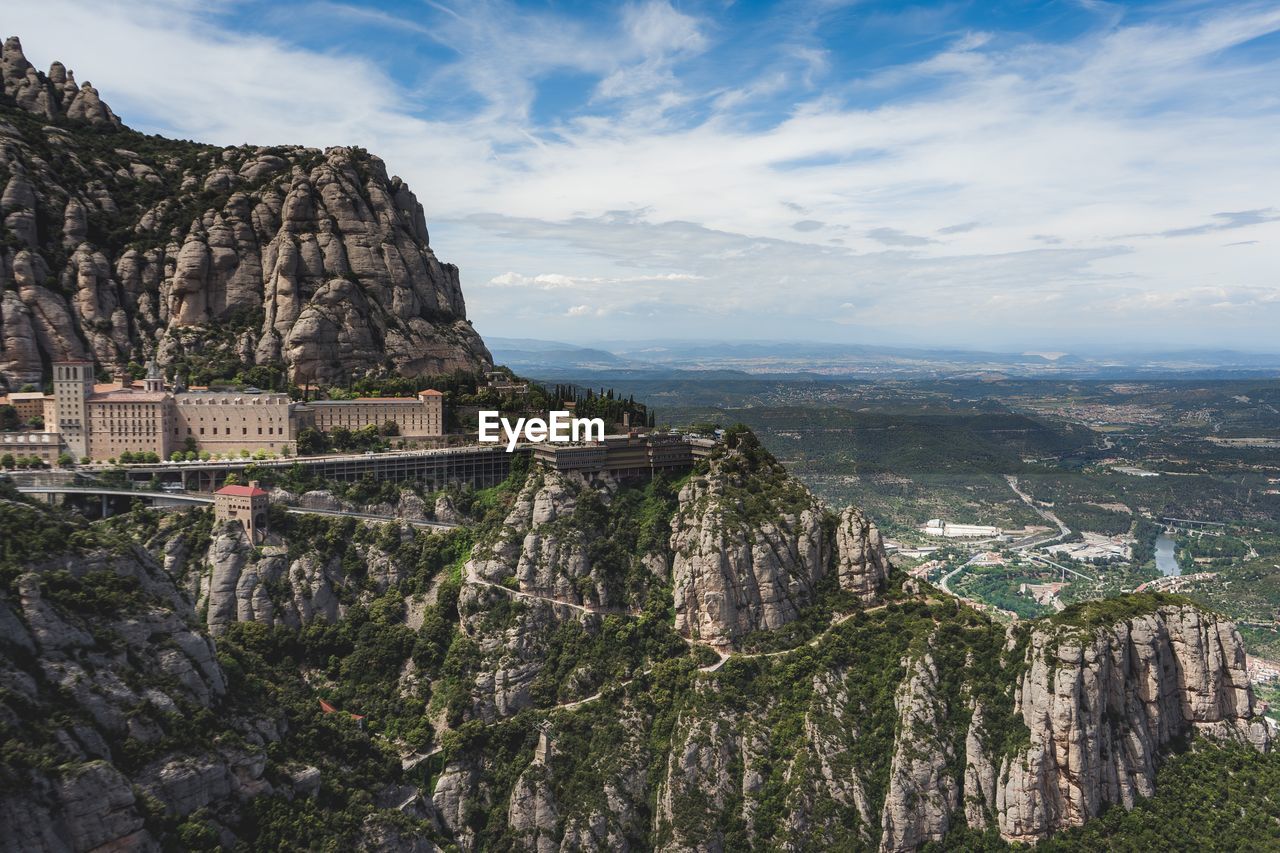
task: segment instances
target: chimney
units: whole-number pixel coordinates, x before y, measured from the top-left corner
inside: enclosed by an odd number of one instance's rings
[[[251,489],[260,489],[260,482],[257,480],[250,480],[248,484]]]

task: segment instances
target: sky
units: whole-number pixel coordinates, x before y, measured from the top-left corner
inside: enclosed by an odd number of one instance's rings
[[[1280,2],[838,2],[525,2],[437,0],[235,2],[231,0],[6,0],[2,24],[39,68],[60,58],[137,130],[221,144],[363,145],[409,183],[425,207],[434,251],[460,268],[470,317],[483,335],[598,343],[655,338],[759,339],[1043,350],[1218,347],[1280,351]]]

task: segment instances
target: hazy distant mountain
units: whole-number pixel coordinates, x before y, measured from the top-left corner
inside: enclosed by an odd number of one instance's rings
[[[774,341],[730,342],[716,341],[658,340],[578,344],[530,339],[491,338],[487,338],[496,360],[526,374],[547,377],[586,373],[650,377],[729,376],[896,377],[962,378],[986,375],[1030,377],[1115,378],[1133,375],[1170,375],[1207,376],[1237,373],[1280,372],[1280,355],[1217,350],[1086,354],[1048,351],[1002,352],[810,342]]]

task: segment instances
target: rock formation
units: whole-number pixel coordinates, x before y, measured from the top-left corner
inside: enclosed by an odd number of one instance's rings
[[[376,157],[356,148],[242,147],[224,149],[146,137],[124,128],[90,85],[77,87],[71,74],[56,63],[46,76],[30,66],[16,38],[7,40],[0,65],[4,95],[0,108],[0,220],[0,384],[37,383],[48,360],[90,356],[104,369],[154,356],[172,372],[195,371],[207,376],[246,364],[283,366],[295,382],[325,381],[366,374],[432,375],[491,367],[491,356],[467,320],[456,267],[438,261],[429,245],[423,209],[407,186]]]
[[[522,593],[595,608],[603,608],[611,605],[611,594],[604,579],[594,574],[587,552],[587,542],[602,531],[590,529],[585,522],[573,523],[579,500],[608,500],[608,491],[596,492],[575,477],[548,470],[532,476],[518,494],[502,525],[496,541],[490,545],[477,548],[467,566],[467,577],[488,583],[510,583]],[[617,598],[620,591],[614,589],[612,598]]]
[[[875,529],[856,510],[828,513],[760,451],[738,445],[718,454],[674,495],[537,470],[506,496],[505,516],[447,536],[331,520],[302,522],[253,549],[235,524],[214,525],[197,511],[150,522],[139,513],[146,543],[33,562],[0,586],[0,722],[57,755],[53,764],[9,743],[17,763],[0,771],[0,819],[18,828],[0,850],[147,846],[170,842],[173,821],[216,822],[234,843],[240,805],[266,796],[277,811],[326,787],[325,731],[337,735],[343,770],[364,749],[373,750],[363,778],[379,780],[348,840],[414,850],[439,841],[469,852],[508,842],[535,850],[921,849],[964,827],[1030,843],[1156,793],[1156,773],[1172,747],[1189,734],[1269,750],[1269,732],[1254,710],[1239,636],[1230,624],[1180,599],[1152,594],[1074,606],[1054,617],[1002,630],[937,594],[908,590],[888,569]],[[305,726],[316,696],[353,696],[386,684],[374,724],[414,740],[413,747],[326,720],[289,751],[283,721],[244,706],[255,690],[242,661],[224,668],[220,656],[246,645],[285,657],[291,695],[304,697],[288,718]],[[708,633],[681,637],[669,614],[681,576],[691,587],[684,600],[710,601],[700,583],[734,578],[742,589],[787,591],[772,599],[783,632],[798,617],[807,633],[753,639],[784,641],[767,652],[734,649],[722,662],[707,654],[705,635],[731,640],[769,627],[763,597],[735,599],[731,617],[683,623]],[[426,758],[429,743],[445,748],[430,795],[392,769],[386,749]],[[176,741],[175,720],[216,719],[225,728]],[[75,590],[74,578],[98,578],[98,593]],[[410,492],[398,506],[415,513],[426,505]],[[728,543],[723,564],[710,560],[719,535]],[[340,498],[317,492],[310,498],[325,507]],[[832,604],[848,609],[813,620]],[[450,549],[475,539],[469,555]]]
[[[828,552],[822,529],[822,508],[817,500],[780,470],[764,470],[742,450],[732,450],[712,460],[708,474],[692,478],[680,492],[678,512],[672,522],[673,580],[677,632],[715,646],[728,646],[754,630],[778,628],[796,618],[801,608],[813,601],[816,584],[826,572]],[[758,499],[760,504],[754,513],[748,511],[748,501]],[[766,488],[777,490],[763,495]]]
[[[999,830],[1006,839],[1031,841],[1097,816],[1107,803],[1132,807],[1138,797],[1155,793],[1155,772],[1164,750],[1173,742],[1197,730],[1216,739],[1235,740],[1265,751],[1271,747],[1267,725],[1254,709],[1240,636],[1232,624],[1191,606],[1164,606],[1153,612],[1089,630],[1037,626],[1027,653],[1028,668],[1017,690],[1017,706],[1030,733],[1030,746],[1004,760],[994,805]]]
[[[93,552],[84,559],[57,561],[36,567],[17,581],[17,601],[0,591],[0,717],[8,729],[36,708],[52,721],[56,771],[27,765],[25,757],[6,764],[0,802],[0,851],[155,849],[157,845],[144,825],[143,792],[178,817],[210,805],[232,805],[273,790],[264,777],[263,733],[274,730],[270,720],[245,721],[251,739],[222,745],[204,744],[180,756],[174,754],[142,769],[131,780],[119,769],[131,759],[118,745],[125,739],[144,749],[155,749],[171,734],[174,717],[221,704],[229,687],[209,639],[186,625],[190,610],[159,567],[141,549],[120,555]],[[119,578],[106,586],[155,592],[149,606],[116,606],[111,614],[73,609],[78,600],[60,592],[75,586],[74,578]]]
[[[954,756],[953,746],[944,738],[946,710],[939,694],[937,665],[928,653],[910,663],[907,677],[896,691],[895,704],[900,718],[889,776],[889,785],[883,808],[881,851],[913,851],[926,843],[942,840],[950,827],[959,796],[959,781],[948,774],[947,769]]]
[[[678,512],[672,521],[673,579],[677,631],[714,646],[729,646],[750,632],[778,628],[796,619],[802,608],[813,602],[818,582],[834,570],[840,587],[870,603],[886,586],[889,564],[878,529],[858,509],[849,507],[838,515],[833,536],[824,521],[825,512],[820,502],[756,445],[752,436],[743,447],[730,449],[711,459],[707,474],[693,477],[680,491]]]
[[[349,609],[345,601],[361,598],[359,589],[364,588],[364,597],[382,594],[405,578],[406,568],[374,543],[356,543],[352,554],[362,572],[355,578],[339,556],[308,548],[291,557],[286,541],[270,536],[265,544],[255,548],[249,541],[242,526],[233,522],[216,527],[198,574],[188,580],[190,590],[211,634],[220,635],[234,622],[258,622],[269,626],[278,625],[298,629],[318,620],[335,625]]]
[[[835,527],[835,571],[842,589],[854,593],[864,601],[873,601],[888,583],[889,565],[882,538],[876,526],[858,508],[849,506],[840,513]]]

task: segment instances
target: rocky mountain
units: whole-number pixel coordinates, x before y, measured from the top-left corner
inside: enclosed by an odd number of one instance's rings
[[[1178,597],[1150,594],[1079,604],[1047,619],[1004,626],[892,568],[876,525],[857,508],[829,509],[740,427],[689,472],[640,483],[558,472],[516,457],[509,480],[496,488],[423,493],[420,483],[318,483],[285,468],[261,473],[275,500],[262,543],[204,510],[133,510],[90,523],[88,506],[34,504],[0,478],[0,851],[288,849],[626,851],[1009,849],[1010,843],[1097,850],[1095,831],[1125,850],[1278,844],[1280,763],[1249,686],[1241,637],[1229,622]],[[38,73],[12,38],[3,48],[0,114],[0,372],[9,385],[43,378],[50,359],[89,355],[102,366],[154,356],[173,371],[215,377],[256,365],[306,382],[356,373],[415,376],[490,365],[490,356],[466,319],[456,269],[434,259],[420,204],[377,159],[358,149],[217,148],[138,135],[60,65]],[[388,515],[390,522],[282,512],[281,500],[301,507]],[[428,517],[456,526],[434,533],[402,522]],[[1213,831],[1188,836],[1187,811]]]
[[[88,82],[77,88],[72,74],[56,62],[46,75],[31,66],[17,38],[7,39],[0,62],[0,222],[0,384],[40,383],[52,359],[89,356],[103,368],[155,358],[171,372],[215,379],[252,365],[276,368],[296,382],[336,380],[351,375],[423,376],[490,367],[493,360],[467,319],[456,266],[439,262],[430,246],[423,209],[413,192],[376,157],[358,148],[312,149],[294,146],[220,148],[144,135],[125,128]]]
[[[518,466],[507,484],[487,492],[432,495],[384,488],[381,510],[418,518],[438,507],[462,524],[446,534],[344,519],[274,513],[267,542],[252,547],[235,525],[215,525],[206,510],[166,515],[141,509],[90,526],[71,513],[0,496],[0,575],[0,813],[2,850],[212,848],[237,844],[432,850],[917,850],[936,844],[1068,843],[1075,826],[1171,796],[1158,782],[1186,745],[1243,769],[1274,758],[1246,676],[1241,641],[1232,625],[1178,597],[1147,595],[1077,605],[1050,619],[1003,628],[941,593],[892,571],[875,527],[854,508],[835,513],[820,504],[744,431],[731,431],[724,447],[687,477],[637,486]],[[356,485],[305,496],[324,508],[371,505]]]

